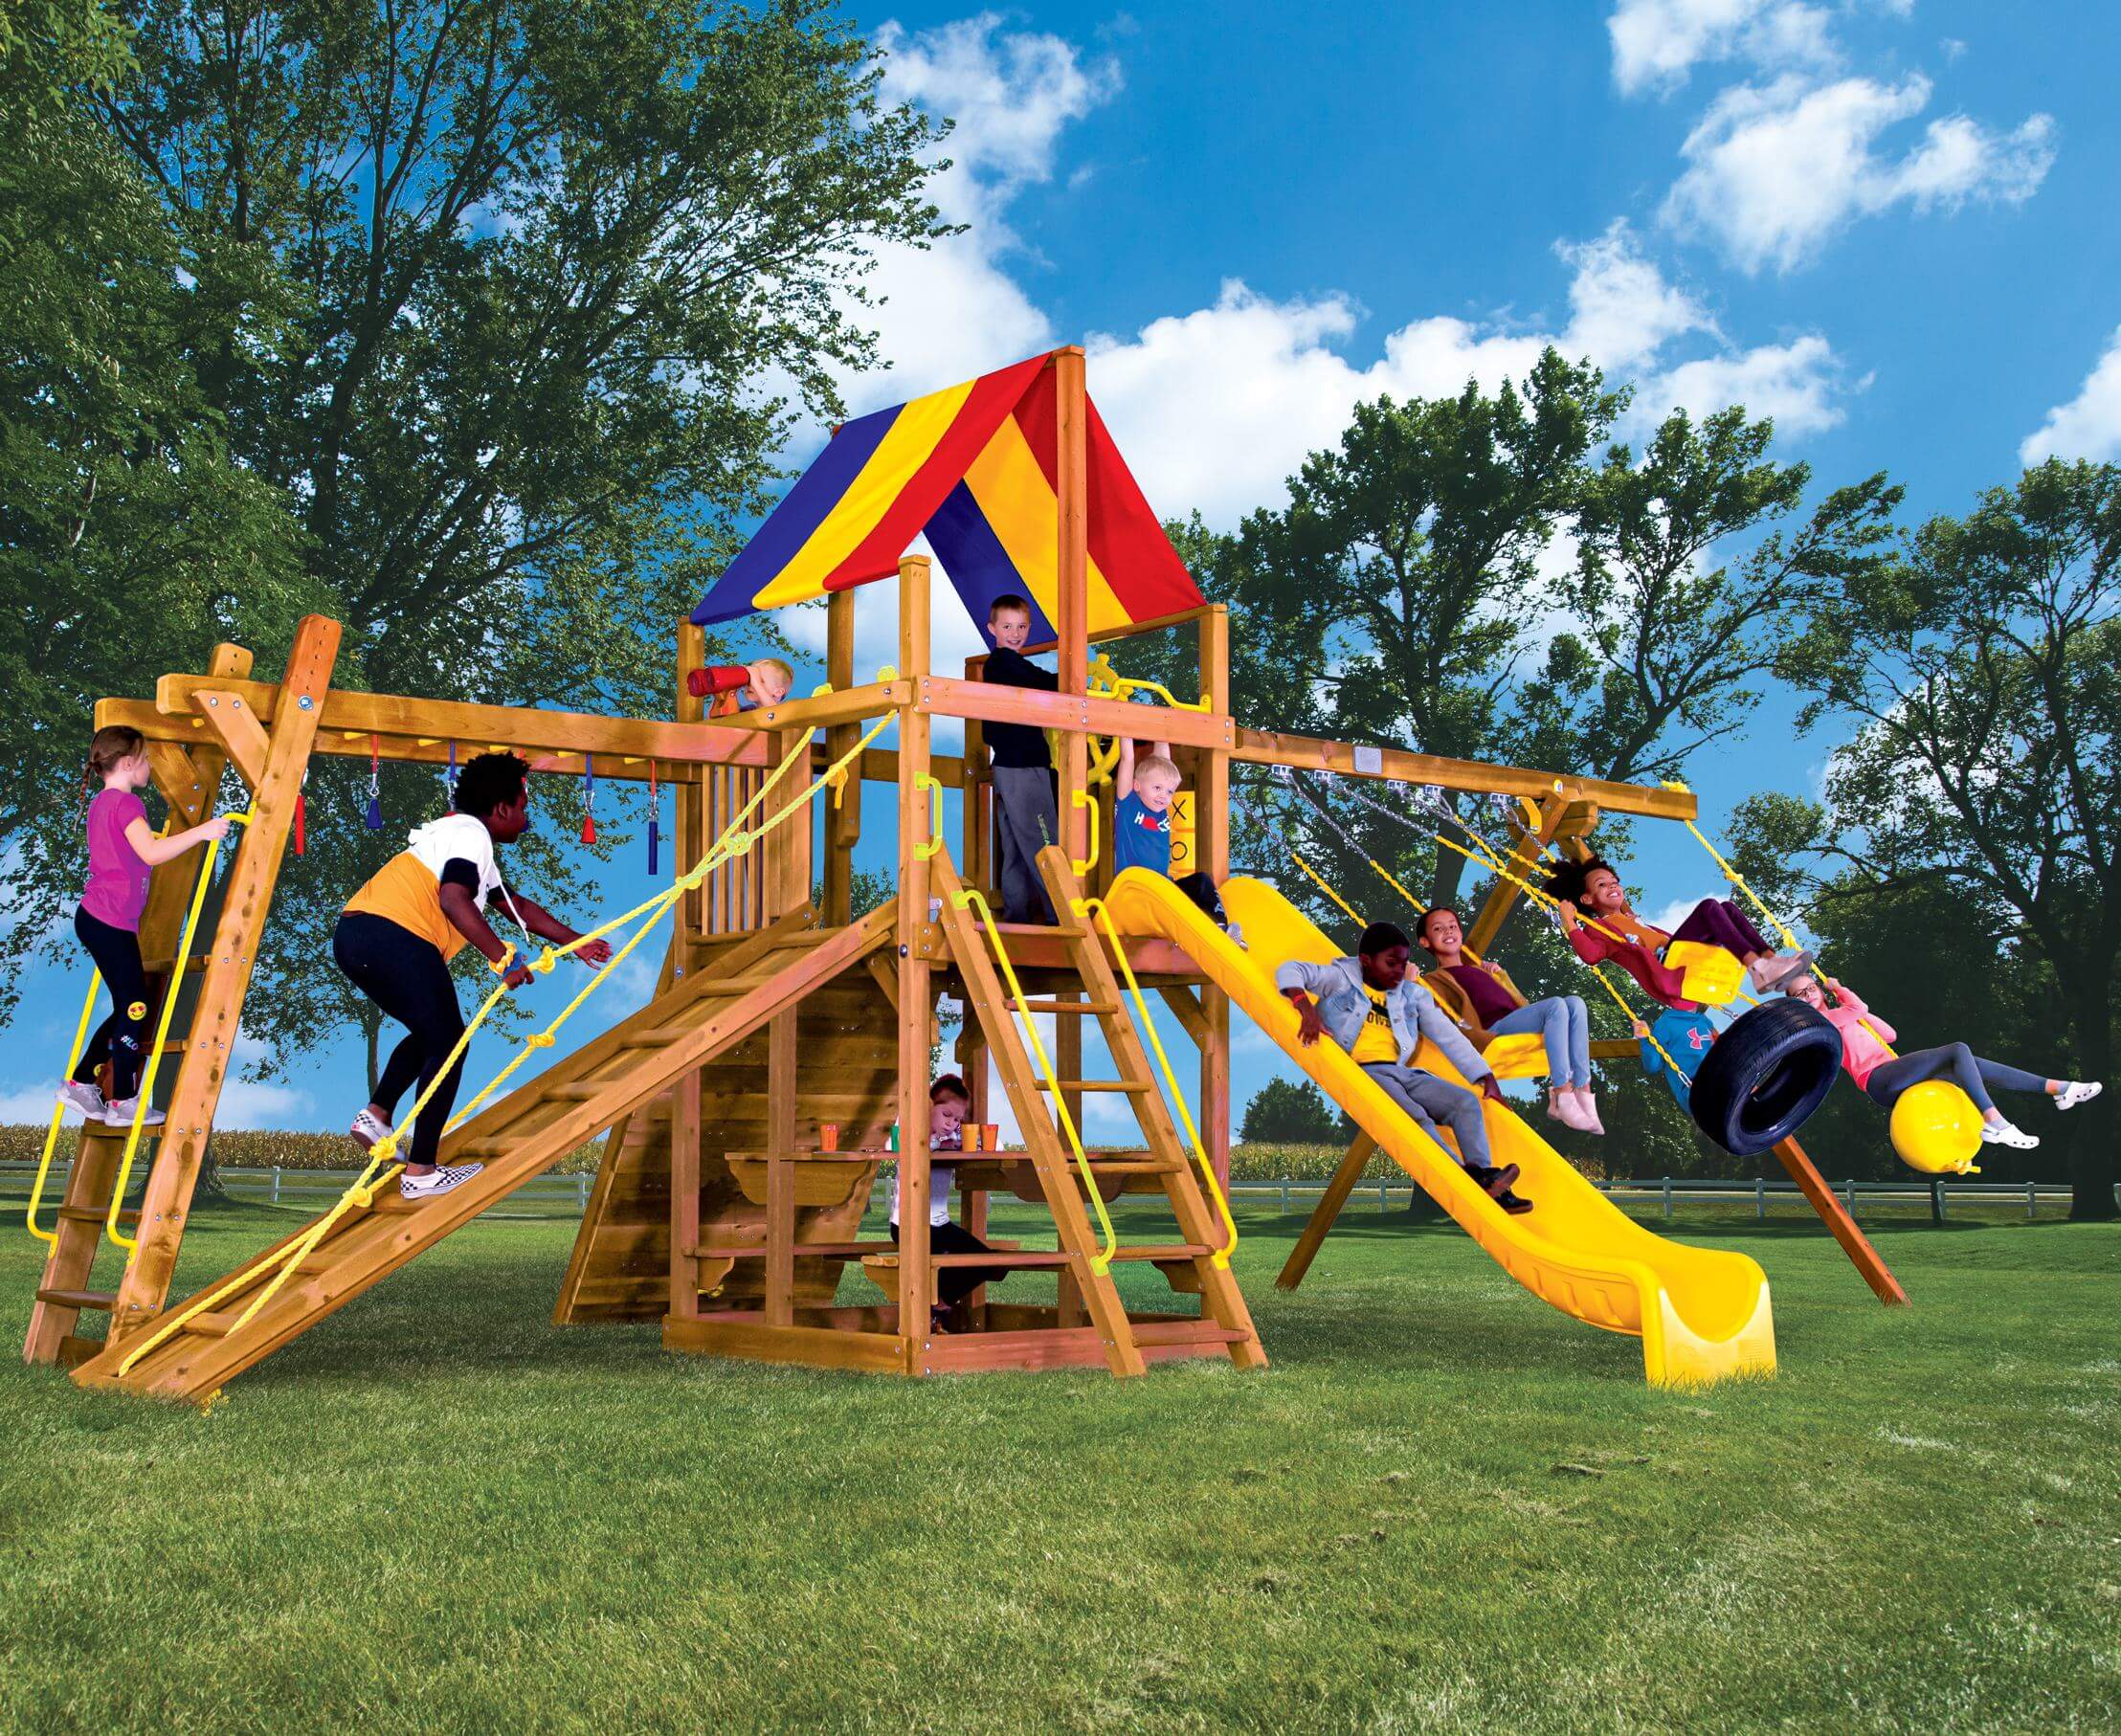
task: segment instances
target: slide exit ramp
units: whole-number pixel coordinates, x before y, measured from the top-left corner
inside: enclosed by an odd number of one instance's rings
[[[1324,963],[1341,949],[1266,882],[1239,878],[1221,887],[1225,907],[1250,946],[1237,946],[1171,880],[1140,869],[1118,875],[1105,902],[1123,932],[1167,939],[1176,945],[1520,1284],[1560,1311],[1595,1326],[1641,1339],[1647,1380],[1661,1386],[1706,1384],[1733,1374],[1772,1372],[1776,1359],[1769,1287],[1760,1265],[1744,1255],[1683,1244],[1657,1235],[1618,1209],[1509,1108],[1487,1102],[1484,1112],[1494,1163],[1520,1165],[1519,1190],[1537,1203],[1533,1213],[1512,1218],[1473,1184],[1447,1149],[1403,1115],[1343,1050],[1327,1038],[1306,1049],[1298,1039],[1298,1013],[1274,987],[1274,968],[1290,957]],[[1454,1081],[1462,1077],[1426,1042],[1415,1063]]]

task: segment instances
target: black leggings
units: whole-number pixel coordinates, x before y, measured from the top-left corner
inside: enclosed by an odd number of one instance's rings
[[[1866,1096],[1889,1111],[1906,1091],[1920,1082],[1940,1079],[1958,1085],[1984,1114],[1995,1108],[1991,1089],[2044,1093],[2046,1078],[1979,1057],[1962,1041],[1937,1047],[1915,1051],[1882,1063],[1868,1075],[1864,1089]]]
[[[952,1306],[985,1283],[999,1282],[1008,1276],[1008,1268],[948,1267],[933,1269],[939,1306]],[[930,1254],[976,1254],[990,1252],[988,1244],[953,1219],[929,1227]],[[895,1244],[900,1240],[900,1226],[894,1223],[889,1226],[890,1237]]]
[[[135,1096],[145,1059],[149,1008],[148,990],[137,932],[113,926],[92,916],[82,907],[76,910],[75,930],[113,997],[113,1011],[92,1035],[74,1072],[74,1079],[90,1083],[106,1060],[112,1067],[111,1102],[123,1102]]]
[[[431,943],[385,918],[367,913],[347,913],[341,916],[333,936],[333,953],[340,968],[388,1016],[406,1026],[409,1035],[391,1051],[372,1098],[376,1106],[393,1116],[400,1098],[415,1082],[424,1090],[439,1070],[464,1031],[455,985],[441,952]],[[416,1166],[433,1165],[461,1078],[460,1057],[418,1115],[405,1162]]]

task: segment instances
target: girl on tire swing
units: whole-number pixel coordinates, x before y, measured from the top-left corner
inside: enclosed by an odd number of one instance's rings
[[[2100,1096],[2102,1082],[2047,1079],[1976,1056],[1965,1042],[1954,1042],[1896,1057],[1887,1046],[1897,1033],[1850,990],[1829,977],[1822,986],[1808,970],[1785,982],[1783,992],[1809,1005],[1840,1029],[1843,1044],[1843,1065],[1860,1091],[1888,1113],[1909,1088],[1928,1080],[1942,1079],[1960,1087],[1982,1113],[1981,1141],[2028,1150],[2039,1146],[2039,1138],[2017,1127],[1995,1106],[1991,1089],[2043,1093],[2054,1100],[2058,1110],[2067,1110]]]

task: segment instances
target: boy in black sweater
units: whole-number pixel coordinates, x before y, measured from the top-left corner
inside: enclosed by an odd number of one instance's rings
[[[1056,925],[1057,920],[1035,863],[1037,852],[1059,837],[1056,777],[1044,730],[1034,725],[990,722],[983,728],[993,756],[994,823],[998,885],[1004,922]],[[986,682],[1057,693],[1058,677],[1029,661],[1021,653],[1031,626],[1030,605],[1022,595],[1006,592],[992,603],[987,626],[995,648],[986,661],[983,678]]]

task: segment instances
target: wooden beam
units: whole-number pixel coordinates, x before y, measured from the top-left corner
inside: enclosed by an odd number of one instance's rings
[[[1086,441],[1088,410],[1084,353],[1081,346],[1064,346],[1052,354],[1056,389],[1056,430],[1055,488],[1058,511],[1057,608],[1055,617],[1059,697],[1083,696],[1087,687],[1088,568],[1087,531]],[[1082,733],[1069,730],[1060,740],[1058,794],[1060,841],[1070,862],[1081,861],[1087,853],[1089,821],[1077,801],[1087,786],[1087,742]]]
[[[861,782],[867,767],[859,765],[840,789],[820,798],[825,803],[823,883],[823,920],[829,924],[843,924],[852,920],[852,855],[861,831]],[[842,590],[830,594],[827,609],[827,680],[841,691],[853,685],[855,643],[854,591]],[[830,764],[848,751],[858,738],[858,725],[851,723],[831,727],[822,746]],[[896,764],[890,769],[895,782]]]
[[[1789,1174],[1878,1298],[1887,1305],[1909,1306],[1908,1295],[1794,1137],[1778,1144],[1774,1149]]]
[[[1698,806],[1692,793],[1435,756],[1394,747],[1362,750],[1380,756],[1376,769],[1357,770],[1354,746],[1304,736],[1239,726],[1233,757],[1239,762],[1278,765],[1473,791],[1527,796],[1543,804],[1558,795],[1565,802],[1589,801],[1615,812],[1675,820],[1697,818]]]
[[[280,867],[313,739],[318,729],[342,632],[337,621],[312,614],[298,625],[284,680],[268,691],[292,701],[272,727],[270,748],[255,789],[250,825],[243,832],[185,1041],[186,1046],[142,1204],[138,1244],[119,1287],[110,1331],[119,1337],[146,1324],[160,1309],[167,1294],[214,1112],[234,1056],[244,1000]]]
[[[1497,876],[1465,937],[1465,943],[1477,957],[1485,955],[1494,943],[1511,908],[1523,894],[1516,880]],[[1555,801],[1541,809],[1542,824],[1536,835],[1515,822],[1508,828],[1510,835],[1509,849],[1520,857],[1539,857],[1539,847],[1552,842],[1569,806]],[[1522,862],[1511,864],[1511,873],[1537,885],[1538,880]]]
[[[706,847],[707,791],[701,788],[681,786],[674,793],[674,848],[678,872],[686,872],[702,857]],[[690,693],[687,679],[690,670],[703,666],[703,630],[687,621],[680,623],[676,637],[674,686],[674,717],[680,727],[698,728],[704,712],[704,700]],[[683,895],[675,913],[671,945],[674,968],[683,969],[691,938],[704,931],[704,889],[696,888]]]
[[[705,725],[334,689],[321,701],[317,751],[368,757],[369,742],[349,743],[344,738],[380,736],[384,757],[425,760],[443,755],[452,740],[463,749],[491,746],[579,762],[585,753],[597,756],[599,775],[646,777],[645,766],[629,769],[619,763],[629,756],[694,764],[767,764],[768,745],[754,740],[753,712],[740,727],[733,720]],[[270,683],[173,673],[158,681],[154,707],[167,720],[162,739],[194,740],[186,728],[194,721],[204,729],[200,691],[210,689],[234,694],[268,727],[279,721],[279,687]],[[425,737],[434,752],[392,751],[395,745],[417,746]],[[105,721],[104,706],[124,701],[102,701],[98,708],[98,722]]]
[[[1160,708],[1149,709],[1121,701],[984,684],[944,677],[924,677],[919,684],[915,704],[925,713],[1050,727],[1080,741],[1083,732],[1105,735],[1129,732],[1139,737],[1152,723],[1159,735],[1178,745],[1228,750],[1235,748],[1240,734],[1228,717]],[[1078,845],[1075,859],[1080,859],[1083,844]]]
[[[716,727],[735,731],[765,731],[819,727],[874,718],[905,703],[909,685],[902,679],[853,686],[842,692],[785,701],[777,705],[730,714],[715,720]]]
[[[928,1343],[933,1284],[928,1228],[928,1075],[933,1006],[930,965],[909,942],[927,922],[930,878],[928,857],[916,853],[929,835],[930,797],[919,780],[926,774],[931,726],[927,715],[908,703],[900,713],[898,808],[898,1110],[900,1195],[899,1329],[912,1347]],[[930,568],[926,557],[908,556],[900,563],[899,670],[915,686],[928,673],[930,653]]]
[[[1377,1149],[1375,1141],[1367,1133],[1359,1132],[1341,1162],[1276,1280],[1277,1288],[1295,1289],[1304,1278],[1373,1153]]]
[[[196,698],[205,708],[202,715],[245,783],[255,791],[263,782],[270,745],[269,737],[254,714],[246,709],[240,695],[227,690],[200,689]]]
[[[1230,1002],[1225,992],[1212,983],[1202,986],[1199,1002],[1205,1032],[1199,1038],[1199,1132],[1220,1186],[1228,1189],[1231,1125]],[[1197,868],[1218,888],[1229,876],[1230,754],[1214,747],[1202,751],[1194,799]],[[1226,716],[1230,709],[1228,612],[1217,605],[1198,617],[1197,660],[1200,694],[1212,715]]]
[[[696,1068],[681,1076],[673,1085],[670,1127],[669,1276],[668,1315],[681,1319],[697,1319],[700,1311],[700,1262],[695,1251],[700,1241],[702,1076]],[[615,1128],[605,1155],[604,1168],[614,1168],[619,1153],[619,1129]]]

